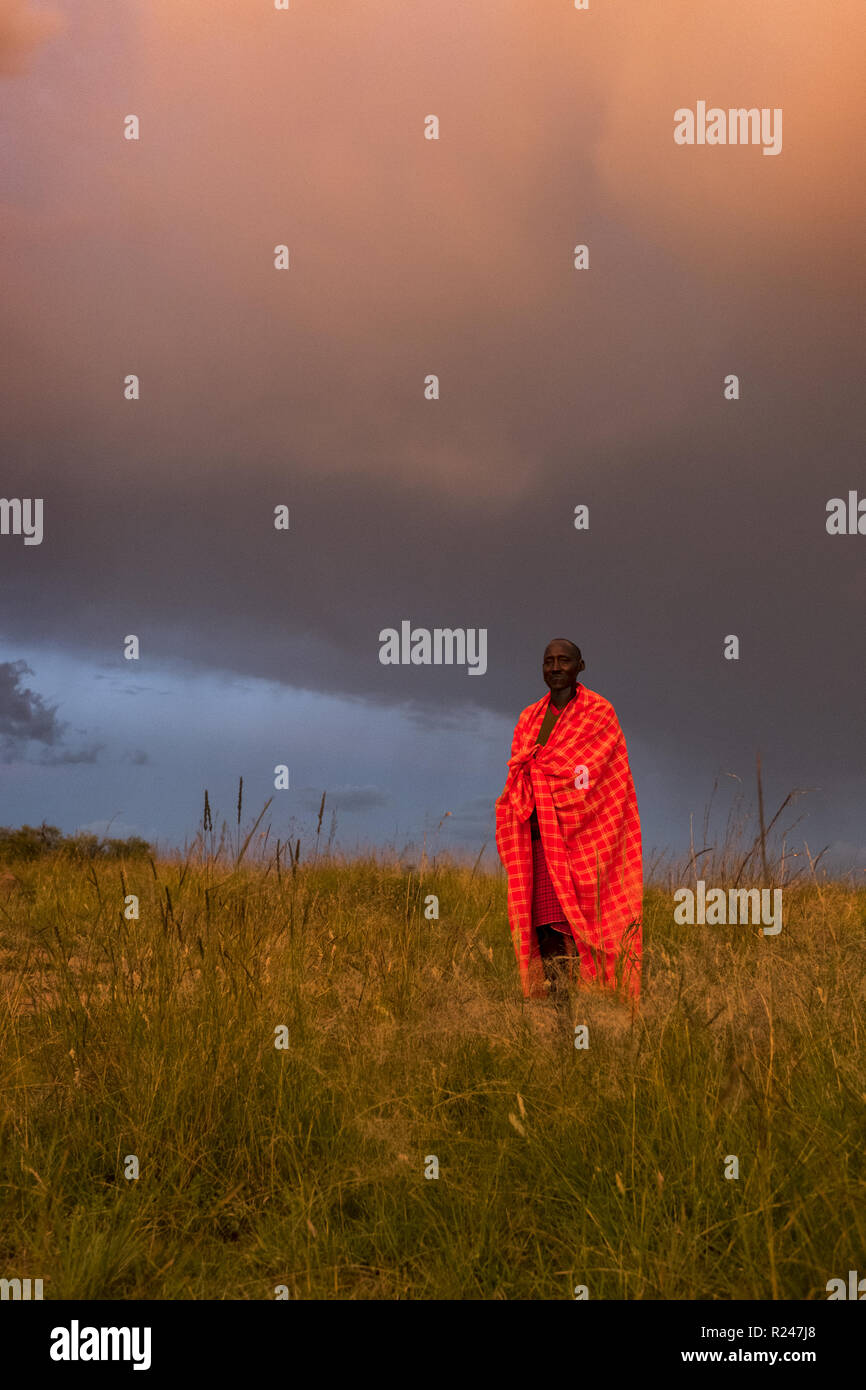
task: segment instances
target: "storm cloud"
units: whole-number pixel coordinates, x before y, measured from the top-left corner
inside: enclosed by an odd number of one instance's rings
[[[11,662],[0,662],[0,738],[8,748],[33,741],[52,746],[61,738],[64,727],[57,719],[57,706],[48,705],[41,695],[24,683],[24,677],[33,675],[32,669],[22,660]]]
[[[374,710],[399,710],[427,751],[483,714],[510,719],[539,695],[542,647],[563,632],[582,646],[586,683],[609,698],[654,772],[649,797],[681,810],[688,786],[751,770],[757,748],[780,786],[819,787],[828,827],[852,840],[862,787],[863,537],[827,535],[826,501],[863,485],[862,177],[864,10],[842,0],[820,46],[790,3],[737,0],[718,13],[678,0],[626,13],[447,3],[421,11],[394,0],[340,12],[248,10],[226,0],[153,1],[108,20],[101,3],[62,7],[68,27],[33,53],[27,76],[6,87],[17,158],[5,279],[4,496],[44,498],[44,542],[25,552],[15,536],[0,540],[1,636],[97,664],[117,659],[127,633],[140,636],[143,670],[178,665],[342,699],[362,724]],[[704,97],[724,105],[785,107],[784,150],[773,160],[752,149],[677,148],[673,112]],[[380,665],[378,632],[406,619],[415,626],[487,629],[488,673],[472,680],[461,668]],[[485,796],[504,776],[507,738],[455,805],[454,819],[483,835]],[[74,108],[61,162],[45,103],[56,117]],[[369,770],[347,765],[344,786],[364,798]],[[140,115],[141,140],[121,138],[127,113]],[[291,270],[273,270],[274,246],[290,246]],[[590,270],[573,269],[575,245],[589,246]],[[438,142],[422,138],[429,112],[442,123]],[[141,399],[123,399],[127,374],[139,376]],[[740,660],[723,658],[727,635],[739,635]],[[289,506],[290,530],[274,529],[276,506]],[[589,530],[574,529],[575,506],[589,507]],[[740,399],[724,398],[728,374],[739,376]],[[423,394],[430,373],[439,377],[439,399]]]
[[[325,793],[325,813],[335,810],[349,813],[363,811],[386,804],[388,797],[376,786],[337,786]],[[303,788],[299,795],[300,804],[306,811],[318,814],[322,803],[322,792],[311,788]]]

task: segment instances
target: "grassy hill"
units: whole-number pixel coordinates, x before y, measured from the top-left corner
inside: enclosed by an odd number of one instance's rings
[[[7,862],[0,904],[0,1274],[44,1279],[46,1298],[273,1298],[279,1285],[293,1298],[572,1299],[577,1285],[605,1299],[824,1299],[827,1280],[862,1267],[866,1245],[864,990],[866,973],[866,891],[816,878],[786,889],[783,931],[771,938],[752,927],[675,926],[669,884],[647,887],[643,995],[637,1015],[592,989],[577,989],[559,1003],[522,1001],[507,920],[504,877],[442,862],[415,870],[382,860],[233,863],[202,851],[184,863],[53,854]],[[575,1048],[575,1026],[586,1024],[589,1047]],[[439,919],[424,916],[429,894],[438,897]],[[138,897],[139,920],[127,919],[129,894]],[[739,1178],[725,1178],[730,1155],[738,1158]]]

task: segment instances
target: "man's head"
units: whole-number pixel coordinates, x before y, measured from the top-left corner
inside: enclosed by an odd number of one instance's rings
[[[575,690],[579,673],[586,668],[579,648],[568,639],[553,639],[545,649],[543,663],[543,679],[552,691]]]

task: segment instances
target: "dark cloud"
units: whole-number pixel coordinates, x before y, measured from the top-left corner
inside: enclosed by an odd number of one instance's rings
[[[741,36],[756,7],[746,0],[720,10],[667,0],[670,23],[613,12],[591,32],[575,13],[508,12],[492,33],[486,9],[462,6],[460,60],[452,62],[455,5],[434,6],[422,50],[405,4],[353,9],[339,28],[311,16],[302,49],[273,43],[273,25],[230,0],[154,0],[128,29],[88,3],[88,44],[81,46],[75,174],[64,183],[36,94],[21,110],[19,215],[4,272],[9,367],[2,386],[9,494],[44,497],[43,545],[0,544],[0,624],[9,637],[105,661],[132,631],[142,638],[141,674],[175,662],[406,709],[425,748],[447,731],[475,733],[478,707],[510,719],[541,694],[542,648],[562,633],[582,647],[585,684],[613,700],[629,741],[652,761],[652,797],[687,822],[680,789],[728,769],[750,776],[757,748],[778,786],[819,785],[840,832],[852,838],[862,780],[864,537],[826,535],[825,505],[863,480],[862,183],[850,178],[851,144],[835,134],[862,128],[863,84],[837,81],[858,64],[866,18],[851,0],[821,53],[786,0],[762,5],[744,97]],[[785,150],[777,160],[754,150],[677,149],[672,138],[673,110],[704,95],[698,74],[724,99],[785,106]],[[416,626],[486,627],[489,670],[380,665],[378,632],[406,618]],[[127,109],[129,85],[151,103],[152,129],[134,150],[105,136],[104,110]],[[418,96],[434,80],[443,140],[424,142]],[[126,403],[112,373],[138,372],[143,398]],[[267,254],[285,236],[293,269],[277,276]],[[572,270],[571,247],[588,243],[592,269]],[[291,530],[274,531],[273,507],[290,506]],[[741,637],[740,661],[723,659],[726,635]],[[741,399],[723,399],[727,373],[739,374]],[[575,505],[589,506],[590,530],[573,529]],[[440,400],[422,397],[429,372],[440,376]],[[127,273],[131,242],[140,248],[137,274]]]
[[[55,745],[61,737],[65,727],[56,717],[57,705],[48,705],[40,694],[23,684],[24,676],[35,674],[23,660],[0,663],[0,736],[8,751],[31,740],[50,746]]]
[[[494,804],[502,789],[500,786],[487,796],[478,796],[470,799],[463,803],[452,813],[454,822],[463,830],[487,827],[493,828],[495,819]]]
[[[57,705],[48,705],[40,694],[24,684],[24,677],[35,673],[23,660],[0,663],[0,759],[3,763],[34,762],[44,766],[95,763],[104,744],[92,744],[83,748],[64,748],[59,745],[69,725],[57,720]],[[44,744],[43,751],[35,756],[30,748],[32,744]]]
[[[369,810],[386,804],[389,798],[376,786],[338,786],[326,792],[325,814],[332,810],[351,813]],[[299,790],[299,802],[305,810],[318,814],[323,793],[312,788],[303,788]]]
[[[143,750],[139,749],[127,754],[127,759],[132,765],[139,766],[149,765],[151,760],[147,752]]]
[[[38,760],[41,765],[52,766],[84,764],[95,764],[98,760],[98,756],[104,746],[103,744],[93,744],[85,748],[79,749],[67,749],[41,755]]]

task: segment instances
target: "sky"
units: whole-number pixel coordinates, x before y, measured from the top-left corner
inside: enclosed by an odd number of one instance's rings
[[[581,645],[585,684],[612,701],[626,736],[647,849],[683,849],[718,780],[717,804],[752,784],[759,751],[770,809],[798,787],[798,835],[839,865],[866,868],[863,711],[866,535],[828,535],[827,501],[866,493],[863,453],[866,9],[859,0],[636,4],[405,3],[292,0],[286,12],[262,0],[0,1],[1,497],[44,499],[42,544],[0,534],[0,824],[39,823],[143,835],[168,847],[195,834],[205,786],[218,813],[232,819],[240,775],[251,816],[272,796],[273,834],[312,833],[323,789],[341,847],[430,844],[472,855],[489,846],[517,714],[542,695],[542,649],[555,636]],[[782,109],[782,150],[674,143],[675,111],[698,105]],[[406,620],[418,628],[486,629],[487,668],[381,664],[379,633]],[[289,767],[289,789],[274,790],[274,766]],[[127,635],[139,636],[139,660],[123,659]],[[274,269],[274,247],[289,247],[289,270]],[[589,247],[589,269],[574,269],[574,246]],[[128,374],[139,377],[140,399],[124,399]],[[128,115],[139,117],[139,140],[123,138]],[[739,377],[739,400],[724,398],[728,374]],[[289,529],[273,527],[278,505],[289,507]],[[723,656],[730,634],[740,638],[739,660]],[[428,375],[439,377],[439,399],[424,398]]]

